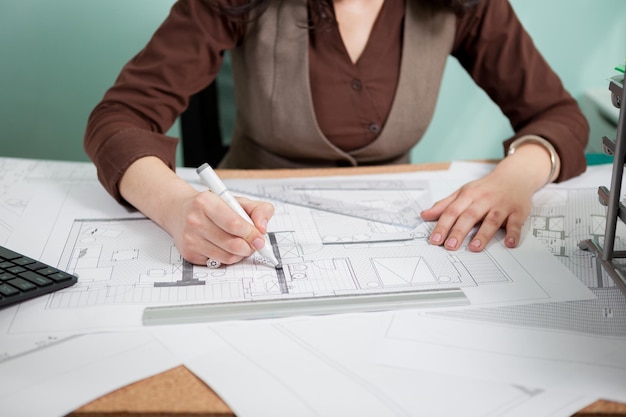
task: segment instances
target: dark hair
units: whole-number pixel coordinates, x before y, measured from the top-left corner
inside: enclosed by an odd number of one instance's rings
[[[264,11],[272,0],[259,0],[237,1],[233,4],[226,6],[222,0],[204,0],[207,4],[215,10],[233,20],[247,20],[250,12],[258,9],[259,14]],[[449,10],[457,14],[460,14],[476,5],[481,0],[406,0],[409,1],[425,1],[442,10]],[[312,10],[317,16],[319,21],[334,21],[334,17],[332,13],[332,0],[311,0]]]

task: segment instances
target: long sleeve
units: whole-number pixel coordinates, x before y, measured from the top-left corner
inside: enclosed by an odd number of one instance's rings
[[[174,170],[177,139],[164,135],[188,104],[189,96],[201,90],[214,80],[223,60],[223,51],[233,48],[242,36],[242,27],[219,16],[200,0],[181,0],[174,4],[169,15],[142,51],[124,66],[114,85],[106,92],[102,100],[94,109],[89,117],[84,140],[84,146],[87,153],[97,167],[99,179],[110,194],[119,201],[123,201],[118,190],[118,184],[125,170],[136,160],[145,156],[157,156]]]
[[[511,123],[515,135],[504,142],[505,151],[514,138],[530,134],[538,135],[550,141],[559,153],[561,161],[561,170],[557,181],[562,181],[580,174],[586,170],[584,150],[588,140],[589,126],[577,103],[564,88],[560,79],[550,67],[535,46],[531,38],[518,19],[507,0],[482,0],[476,9],[458,18],[455,42],[452,53],[475,81],[501,109]]]

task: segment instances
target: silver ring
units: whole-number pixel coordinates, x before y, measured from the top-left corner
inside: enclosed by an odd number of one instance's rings
[[[215,269],[219,268],[221,266],[221,262],[213,259],[212,258],[208,258],[206,262],[206,265],[208,268]]]

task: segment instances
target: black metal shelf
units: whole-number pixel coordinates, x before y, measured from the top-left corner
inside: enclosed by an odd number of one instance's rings
[[[601,185],[598,190],[599,202],[607,207],[605,231],[603,244],[594,239],[585,240],[579,243],[579,248],[595,252],[603,267],[626,297],[626,274],[624,270],[624,263],[620,266],[617,261],[621,259],[626,260],[626,251],[615,251],[615,239],[618,219],[626,224],[626,207],[621,202],[622,181],[626,156],[626,112],[622,105],[626,100],[624,85],[624,74],[612,77],[608,87],[611,92],[611,100],[613,105],[620,109],[616,137],[614,141],[606,137],[602,137],[602,146],[605,153],[614,157],[610,190]]]

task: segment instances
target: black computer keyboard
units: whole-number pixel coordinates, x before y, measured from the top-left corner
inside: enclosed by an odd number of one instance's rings
[[[77,277],[68,273],[8,249],[0,245],[0,308],[5,307],[68,287],[77,282]]]

